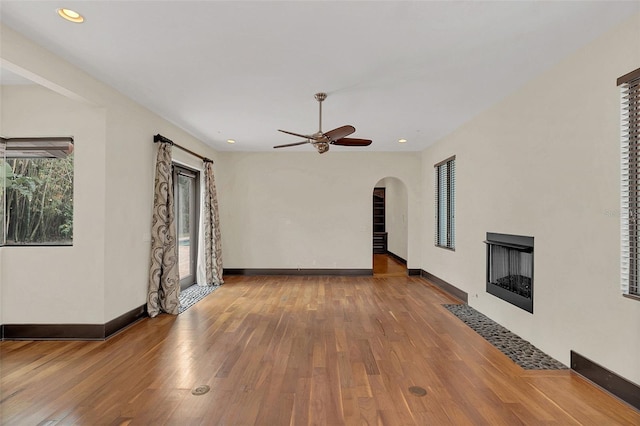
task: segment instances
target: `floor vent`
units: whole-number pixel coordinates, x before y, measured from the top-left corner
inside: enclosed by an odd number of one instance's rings
[[[424,388],[417,386],[411,386],[410,388],[409,386],[409,391],[413,394],[417,396],[426,396],[427,392]]]
[[[206,385],[201,385],[192,390],[192,394],[196,396],[204,395],[210,391],[210,386]]]

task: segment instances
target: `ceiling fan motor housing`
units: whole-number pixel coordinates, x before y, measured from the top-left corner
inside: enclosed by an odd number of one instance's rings
[[[322,154],[328,151],[329,151],[330,148],[329,143],[325,142],[317,142],[312,144],[317,148],[318,153]]]

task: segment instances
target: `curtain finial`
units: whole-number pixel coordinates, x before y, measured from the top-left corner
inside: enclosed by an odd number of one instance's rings
[[[173,146],[174,144],[174,142],[167,138],[159,134],[155,134],[157,135],[154,135],[154,143],[162,142],[164,143],[168,143]]]

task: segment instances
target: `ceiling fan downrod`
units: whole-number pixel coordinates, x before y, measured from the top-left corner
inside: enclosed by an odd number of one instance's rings
[[[318,133],[322,135],[322,127],[321,129],[322,121],[322,102],[326,99],[327,95],[327,94],[323,92],[319,92],[314,95],[315,99],[319,102],[319,129]]]

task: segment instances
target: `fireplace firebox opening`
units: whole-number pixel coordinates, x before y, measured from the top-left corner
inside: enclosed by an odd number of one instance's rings
[[[504,300],[533,314],[533,267],[534,237],[506,234],[488,233],[485,242],[487,246],[487,280],[486,291]]]

